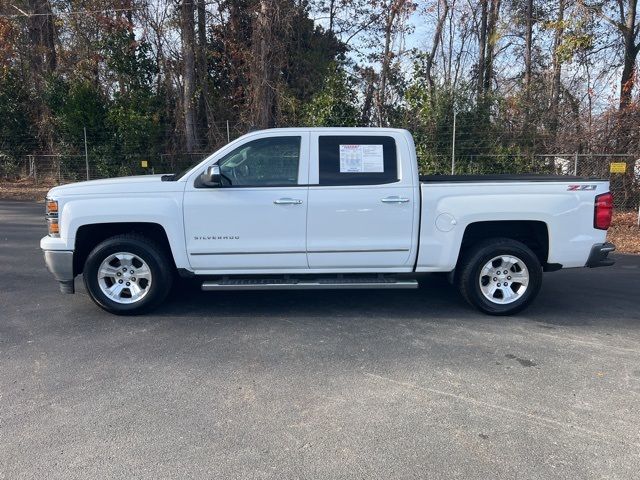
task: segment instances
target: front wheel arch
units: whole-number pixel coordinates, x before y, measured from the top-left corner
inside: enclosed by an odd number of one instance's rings
[[[83,273],[85,263],[88,256],[95,247],[102,242],[113,237],[123,235],[133,235],[153,241],[158,246],[159,246],[170,261],[174,269],[176,266],[175,261],[167,233],[163,225],[151,222],[120,222],[116,223],[104,223],[86,224],[82,225],[77,229],[75,237],[73,267],[75,276]]]

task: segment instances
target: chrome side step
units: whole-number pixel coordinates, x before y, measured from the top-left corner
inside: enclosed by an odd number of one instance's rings
[[[281,290],[291,289],[295,290],[316,289],[414,289],[419,287],[417,280],[399,280],[391,278],[385,278],[375,277],[373,278],[326,278],[309,280],[288,278],[282,279],[224,279],[217,281],[205,281],[202,285],[202,291],[229,290]]]

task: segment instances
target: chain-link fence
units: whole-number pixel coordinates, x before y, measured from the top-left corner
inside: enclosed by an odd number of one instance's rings
[[[570,153],[522,155],[504,154],[505,155],[486,154],[455,156],[423,153],[419,158],[420,174],[444,174],[471,175],[496,174],[539,174],[577,176],[589,178],[609,180],[611,191],[613,192],[616,206],[627,209],[637,209],[640,202],[640,155],[595,153],[583,154]]]
[[[129,156],[116,163],[112,162],[107,163],[95,162],[89,157],[81,155],[28,155],[17,160],[12,160],[0,157],[0,177],[4,180],[14,181],[21,179],[32,179],[36,185],[61,184],[80,181],[134,175],[174,173],[184,170],[206,157],[209,153],[186,153],[182,154],[163,154],[153,157],[143,155]]]
[[[592,178],[608,179],[611,183],[611,190],[614,194],[616,206],[628,209],[637,209],[640,201],[640,156],[598,153],[580,154],[492,155],[483,154],[458,156],[428,154],[419,152],[420,171],[424,174],[498,174],[517,174],[521,173],[540,174],[575,175]],[[53,185],[85,180],[121,176],[180,172],[205,158],[210,152],[201,153],[161,154],[156,156],[130,155],[117,159],[96,158],[89,155],[27,155],[16,160],[0,156],[0,177],[5,180],[31,179],[36,185]]]

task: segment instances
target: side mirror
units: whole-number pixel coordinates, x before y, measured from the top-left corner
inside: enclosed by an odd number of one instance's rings
[[[207,169],[201,176],[201,181],[203,185],[210,187],[216,187],[222,185],[222,179],[219,165],[210,165]]]

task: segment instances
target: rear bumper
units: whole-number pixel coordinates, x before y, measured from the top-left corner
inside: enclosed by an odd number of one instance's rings
[[[613,265],[616,262],[612,259],[608,258],[608,254],[615,250],[615,245],[608,242],[604,242],[606,243],[596,244],[591,248],[591,252],[585,265],[586,267],[593,268]]]
[[[74,293],[74,283],[73,260],[73,251],[55,250],[44,250],[44,258],[48,269],[60,283],[60,289],[62,293]]]

